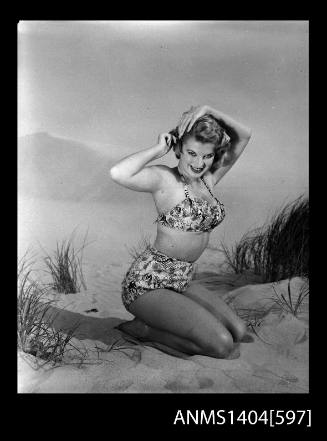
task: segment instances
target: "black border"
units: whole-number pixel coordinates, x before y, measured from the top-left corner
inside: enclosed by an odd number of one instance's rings
[[[319,307],[315,298],[325,295],[319,288],[319,277],[325,273],[319,266],[323,264],[312,244],[321,240],[321,234],[325,229],[313,225],[322,214],[320,205],[319,212],[315,203],[316,188],[321,191],[317,194],[324,196],[319,178],[324,175],[318,171],[320,157],[311,150],[325,148],[312,138],[323,131],[317,122],[316,113],[317,109],[311,103],[313,84],[317,79],[313,80],[313,52],[319,45],[315,26],[316,22],[310,14],[302,14],[296,6],[290,15],[285,18],[285,9],[276,8],[276,4],[270,3],[270,8],[274,10],[269,18],[258,17],[248,12],[239,17],[236,13],[228,17],[223,11],[214,18],[207,11],[204,17],[200,17],[202,8],[189,8],[173,17],[165,18],[165,11],[161,11],[160,18],[155,18],[152,13],[147,19],[137,6],[137,15],[115,15],[115,20],[161,19],[205,20],[308,20],[310,31],[310,185],[310,223],[311,227],[310,298],[310,392],[306,394],[18,394],[16,372],[13,383],[14,387],[15,406],[18,411],[19,428],[23,430],[36,429],[38,434],[50,432],[58,425],[65,424],[73,433],[84,432],[85,423],[93,435],[98,436],[100,429],[103,436],[112,436],[112,429],[119,429],[119,437],[128,432],[141,435],[149,432],[156,436],[166,433],[200,433],[209,431],[218,435],[232,431],[249,432],[267,432],[278,433],[282,431],[293,432],[311,430],[324,421],[318,399],[319,390],[324,380],[324,376],[318,373],[325,370],[322,360],[314,361],[315,356],[322,358],[324,354],[324,336],[315,335],[317,322],[311,318],[320,316],[314,310]],[[195,426],[173,425],[177,410],[195,409],[214,410],[221,409],[238,411],[243,410],[267,410],[276,409],[312,409],[312,428],[308,429],[302,426],[281,426],[272,428],[263,426]],[[71,18],[40,18],[27,7],[28,11],[13,20],[13,39],[17,46],[17,23],[21,20],[112,20],[110,13],[107,18],[90,16],[81,19],[81,11],[75,10],[77,17],[73,13]],[[12,346],[15,350],[14,360],[17,360],[16,343]],[[314,350],[315,343],[321,345],[321,349]],[[315,367],[321,364],[321,370],[315,372]],[[17,164],[16,149],[13,162]],[[53,431],[60,436],[58,428]],[[12,133],[17,132],[17,123]],[[35,422],[35,412],[37,408],[37,419]],[[17,186],[13,191],[17,193]],[[76,417],[71,415],[76,412]],[[16,198],[10,198],[11,202]]]

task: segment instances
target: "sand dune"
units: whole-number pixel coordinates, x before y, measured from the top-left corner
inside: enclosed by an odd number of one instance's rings
[[[127,201],[133,199],[128,191],[123,192],[109,177],[108,170],[117,161],[110,156],[110,150],[108,146],[108,154],[101,153],[82,143],[53,136],[44,132],[23,136],[18,139],[18,191],[22,195],[45,198],[55,200],[90,201],[95,200],[117,202],[123,197]]]
[[[76,347],[87,349],[88,355],[81,366],[73,351],[66,359],[66,365],[52,369],[48,365],[35,371],[35,357],[19,352],[18,361],[18,392],[23,393],[55,393],[59,392],[78,393],[108,393],[112,392],[147,393],[302,393],[308,392],[308,346],[309,342],[308,303],[304,304],[298,318],[274,306],[272,284],[257,284],[251,278],[229,275],[213,269],[218,257],[214,250],[206,250],[197,263],[197,272],[194,284],[199,283],[214,291],[239,312],[247,311],[248,317],[251,311],[253,328],[248,328],[253,341],[240,344],[240,357],[233,360],[222,360],[201,356],[194,356],[182,358],[172,356],[146,344],[134,341],[115,328],[120,322],[133,318],[123,307],[120,298],[120,283],[126,264],[118,259],[98,268],[86,291],[76,294],[48,294],[55,301],[54,310],[57,314],[56,328],[71,326],[80,323],[74,341]],[[293,278],[292,291],[296,297],[303,283],[303,279]],[[275,287],[282,293],[287,287],[287,281],[281,281]]]

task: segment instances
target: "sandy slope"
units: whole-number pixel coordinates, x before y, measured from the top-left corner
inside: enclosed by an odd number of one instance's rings
[[[120,299],[120,283],[126,269],[126,262],[117,258],[102,265],[88,268],[88,289],[78,294],[52,294],[57,314],[56,327],[65,327],[80,322],[74,343],[78,347],[88,349],[88,355],[83,364],[79,364],[74,350],[66,360],[68,364],[52,369],[46,366],[35,371],[35,357],[18,353],[18,392],[23,393],[67,392],[72,393],[108,393],[113,392],[144,393],[191,393],[301,393],[309,391],[308,378],[308,345],[309,339],[308,302],[306,302],[297,318],[281,310],[272,299],[274,292],[270,284],[255,284],[253,279],[223,274],[218,268],[219,257],[215,251],[207,249],[197,263],[196,279],[191,283],[199,283],[216,292],[229,303],[253,325],[248,328],[254,342],[241,343],[240,357],[233,360],[222,360],[201,356],[194,356],[182,359],[162,352],[152,347],[125,340],[123,334],[113,327],[119,323],[133,318],[124,308]],[[292,292],[296,298],[304,281],[296,277],[292,282]],[[282,281],[276,287],[277,292],[286,292],[288,281]]]

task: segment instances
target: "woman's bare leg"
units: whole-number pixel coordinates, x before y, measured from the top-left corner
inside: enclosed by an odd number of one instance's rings
[[[183,295],[199,304],[213,314],[230,332],[232,334],[235,341],[242,341],[242,340],[246,333],[246,326],[243,320],[237,316],[235,312],[214,292],[210,291],[198,283],[191,283]]]
[[[130,306],[130,312],[136,317],[148,325],[144,332],[143,339],[152,339],[173,348],[186,353],[206,355],[218,358],[226,358],[234,348],[233,337],[223,324],[222,324],[206,309],[199,304],[181,294],[168,289],[157,289],[146,293],[137,298]]]
[[[158,330],[149,326],[144,322],[138,318],[134,318],[133,320],[121,323],[117,328],[128,334],[149,345],[155,347],[168,354],[180,357],[185,358],[185,354],[192,355],[201,353],[202,349],[197,345],[191,341],[165,331]],[[230,359],[239,358],[239,344],[234,344],[232,351],[225,358]]]
[[[137,338],[142,341],[152,341],[159,342],[166,345],[173,347],[176,349],[188,354],[193,354],[198,353],[202,350],[200,347],[190,340],[168,332],[164,331],[151,327],[139,318],[135,318],[133,321],[125,322],[118,326],[117,328]]]

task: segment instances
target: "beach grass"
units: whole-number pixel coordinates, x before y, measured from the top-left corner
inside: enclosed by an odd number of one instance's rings
[[[86,245],[87,231],[84,237],[82,245],[77,251],[74,246],[74,231],[68,239],[57,242],[56,249],[52,255],[46,252],[45,253],[44,261],[47,268],[46,272],[51,276],[52,281],[49,285],[51,288],[60,293],[70,294],[80,292],[83,286],[83,289],[87,289],[86,283],[84,278],[82,265],[83,261],[83,252]]]
[[[224,254],[227,267],[235,273],[240,274],[246,272],[251,272],[262,277],[262,282],[266,283],[273,282],[298,276],[308,278],[309,272],[309,202],[307,198],[301,197],[279,209],[276,214],[261,227],[251,231],[245,234],[238,243],[229,249],[224,243],[221,243],[221,250]]]
[[[127,248],[128,251],[133,260],[134,260],[140,256],[151,244],[150,238],[149,235],[146,235],[142,234],[141,238],[137,244],[136,246],[128,247]]]
[[[238,308],[236,311],[237,315],[244,321],[247,327],[252,329],[254,327],[260,327],[269,311],[264,308],[259,308],[255,309],[251,308]]]
[[[286,295],[282,292],[277,291],[274,285],[271,285],[274,291],[274,295],[272,299],[279,307],[283,312],[290,313],[296,317],[297,317],[300,311],[305,299],[309,294],[309,287],[308,283],[304,283],[298,293],[296,299],[292,299],[291,286],[291,282],[289,279],[287,289],[287,293]]]
[[[49,288],[38,281],[32,275],[34,261],[25,254],[18,264],[18,285],[17,308],[17,347],[24,352],[37,357],[35,365],[37,368],[45,364],[50,363],[54,365],[62,362],[65,355],[72,349],[77,350],[80,355],[80,360],[86,356],[81,351],[72,345],[71,341],[78,327],[78,323],[68,329],[56,329],[54,323],[57,316],[52,311],[53,300],[49,300],[47,295]]]

